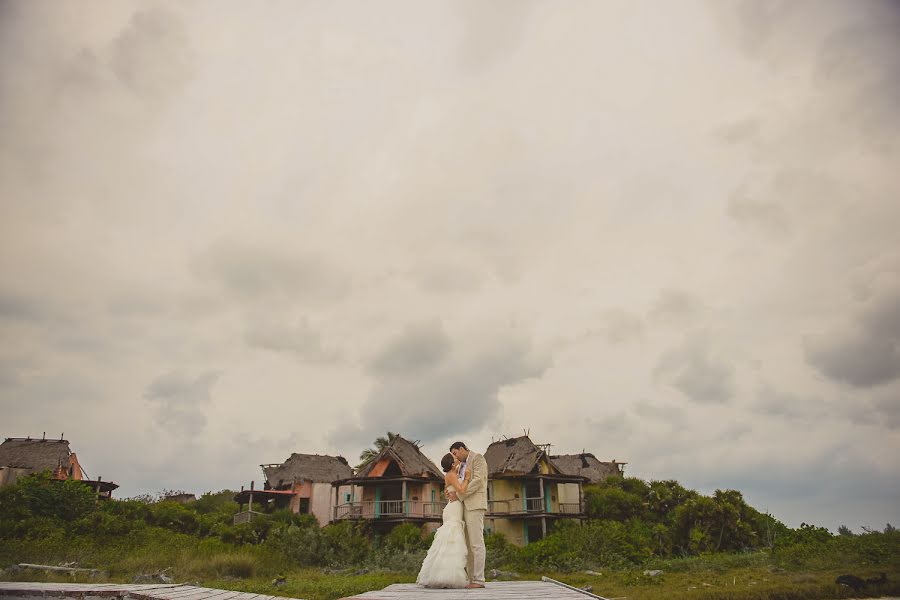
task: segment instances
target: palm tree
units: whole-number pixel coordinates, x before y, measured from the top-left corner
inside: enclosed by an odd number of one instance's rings
[[[366,448],[360,455],[360,464],[355,467],[358,470],[366,466],[383,450],[390,445],[399,434],[388,431],[386,437],[382,436],[377,437],[374,442],[374,448]]]

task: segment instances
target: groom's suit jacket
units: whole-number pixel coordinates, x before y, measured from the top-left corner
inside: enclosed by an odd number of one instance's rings
[[[458,494],[459,499],[463,501],[465,510],[487,510],[487,495],[488,469],[486,461],[482,455],[471,451],[466,462],[466,469],[471,470],[472,476],[465,493]]]

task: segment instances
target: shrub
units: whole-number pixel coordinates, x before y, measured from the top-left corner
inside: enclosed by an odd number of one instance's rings
[[[386,549],[392,552],[415,552],[426,548],[423,534],[422,527],[411,523],[405,523],[395,526],[384,539],[383,544]]]

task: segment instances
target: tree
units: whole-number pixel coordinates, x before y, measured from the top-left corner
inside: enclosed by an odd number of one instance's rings
[[[837,531],[839,536],[847,537],[851,537],[854,535],[851,529],[845,525],[839,526]]]
[[[369,464],[382,450],[390,445],[399,434],[388,431],[386,437],[382,436],[377,437],[374,442],[374,448],[366,448],[360,455],[360,462],[356,467],[357,470],[362,468]]]

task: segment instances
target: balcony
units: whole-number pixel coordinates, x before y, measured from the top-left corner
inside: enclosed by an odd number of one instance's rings
[[[363,519],[361,520],[382,519],[403,520],[403,519],[440,521],[445,502],[431,502],[392,500],[383,500],[381,501],[361,501],[345,503],[334,507],[334,520]]]
[[[532,498],[504,500],[489,500],[488,505],[488,515],[514,515],[518,516],[532,514],[566,515],[577,516],[584,514],[584,503],[560,503],[547,509],[545,499],[540,497]]]

